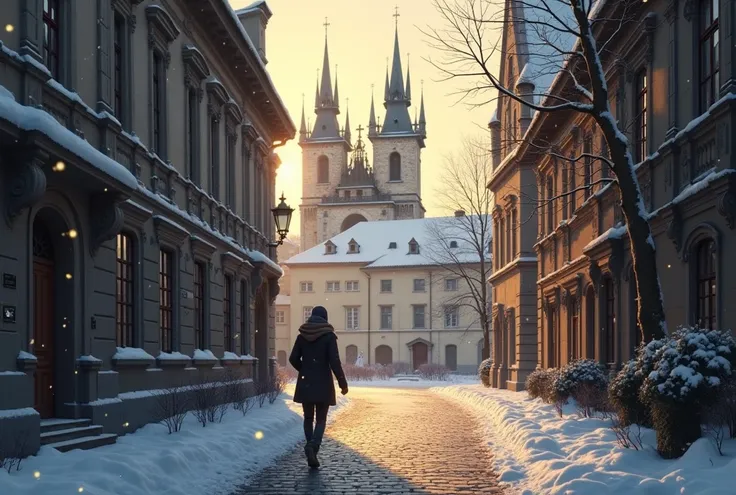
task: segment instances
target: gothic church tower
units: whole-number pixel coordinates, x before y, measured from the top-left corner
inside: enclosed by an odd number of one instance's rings
[[[362,221],[371,221],[422,218],[425,211],[421,201],[421,150],[425,147],[426,127],[423,94],[420,103],[419,119],[412,123],[409,113],[411,102],[411,83],[409,70],[404,84],[397,29],[395,34],[393,58],[390,78],[387,70],[384,99],[386,113],[383,126],[377,121],[373,97],[371,101],[368,135],[373,148],[373,166],[371,166],[362,136],[363,127],[358,125],[356,145],[352,145],[349,112],[346,112],[345,126],[341,129],[337,119],[340,113],[337,76],[333,87],[330,72],[327,38],[325,42],[321,80],[316,89],[314,126],[309,130],[303,107],[302,111],[299,143],[302,148],[303,191],[301,206],[301,251],[306,250]]]

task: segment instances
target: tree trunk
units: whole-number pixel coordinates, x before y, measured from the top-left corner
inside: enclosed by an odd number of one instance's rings
[[[626,221],[638,297],[637,306],[637,319],[645,342],[665,337],[666,333],[665,313],[656,259],[656,250],[646,210],[633,166],[633,160],[628,149],[628,143],[620,134],[610,119],[603,117],[598,121],[606,137],[611,153],[611,157],[620,192],[622,210]]]
[[[482,315],[484,319],[483,330],[483,336],[484,342],[482,352],[482,359],[485,360],[490,357],[490,332],[487,314]]]

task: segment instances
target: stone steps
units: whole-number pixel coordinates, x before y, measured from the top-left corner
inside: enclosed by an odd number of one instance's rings
[[[102,426],[91,424],[91,420],[87,419],[50,419],[41,422],[41,445],[46,445],[62,452],[78,449],[89,450],[104,445],[114,444],[117,439],[117,434],[104,434]]]

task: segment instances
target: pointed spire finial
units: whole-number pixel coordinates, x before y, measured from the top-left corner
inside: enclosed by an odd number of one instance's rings
[[[398,4],[396,7],[395,5],[395,12],[393,15],[393,16],[395,19],[396,30],[398,27],[398,18],[400,17]]]
[[[325,21],[323,25],[325,29],[325,38],[327,38],[327,31],[330,24],[327,17],[325,17]]]
[[[305,96],[303,92],[302,95],[302,109],[301,116],[300,135],[300,139],[305,139],[306,137],[307,131],[305,113]]]

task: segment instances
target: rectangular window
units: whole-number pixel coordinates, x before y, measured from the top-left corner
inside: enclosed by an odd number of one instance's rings
[[[647,108],[647,96],[648,86],[646,69],[639,71],[636,77],[636,104],[635,113],[636,119],[635,138],[636,151],[635,156],[637,163],[643,161],[647,155],[647,127],[648,123]]]
[[[232,352],[233,348],[232,327],[233,327],[232,314],[232,278],[226,275],[224,279],[225,288],[224,286],[223,310],[224,316],[223,330],[224,350]]]
[[[515,208],[511,213],[511,258],[514,260],[518,252],[517,243],[517,234],[518,226],[517,215],[517,211]]]
[[[124,113],[123,106],[124,102],[125,80],[125,57],[127,53],[125,41],[126,33],[126,22],[123,16],[116,12],[114,18],[114,98],[113,111],[118,120],[124,122]]]
[[[444,322],[445,328],[455,328],[459,326],[459,311],[457,307],[446,307],[444,310]]]
[[[592,193],[592,159],[591,155],[592,151],[592,145],[590,137],[586,137],[583,144],[584,162],[584,195],[586,199],[590,197]]]
[[[165,80],[163,60],[160,54],[155,50],[153,56],[152,79],[153,102],[152,109],[153,113],[152,118],[154,151],[158,154],[160,158],[165,159],[165,140],[164,129],[165,107],[164,94]]]
[[[116,270],[117,293],[116,302],[116,334],[118,347],[134,347],[134,278],[135,260],[133,240],[129,235],[122,233],[117,235]]]
[[[240,284],[240,332],[241,348],[240,350],[241,354],[248,354],[250,351],[250,337],[247,332],[248,326],[247,319],[249,314],[248,311],[248,304],[247,293],[248,287],[244,279]]]
[[[338,281],[330,281],[326,282],[326,291],[329,292],[336,292],[340,291],[340,282]]]
[[[346,281],[345,286],[346,284],[346,291],[351,292],[355,292],[359,291],[359,282],[357,281]]]
[[[188,175],[193,182],[198,185],[200,184],[200,178],[198,169],[199,159],[197,148],[198,136],[198,114],[199,98],[195,89],[189,89],[187,96],[188,101],[187,116],[187,150],[189,166]]]
[[[384,330],[388,330],[393,328],[392,319],[393,306],[380,306],[380,329]]]
[[[381,280],[380,283],[380,292],[384,293],[388,293],[392,292],[392,280]]]
[[[308,320],[311,315],[313,307],[311,306],[304,306],[303,309],[303,317],[304,321]]]
[[[43,51],[44,63],[51,73],[52,78],[59,80],[60,71],[60,21],[59,0],[44,0],[43,15],[43,29],[44,27]]]
[[[426,288],[426,283],[425,279],[414,279],[413,282],[413,291],[416,292],[425,292]]]
[[[359,307],[346,307],[346,330],[357,330],[359,327]]]
[[[285,322],[285,312],[282,310],[278,310],[280,311],[276,311],[276,324],[284,324]]]
[[[300,292],[313,292],[313,283],[310,281],[304,281],[300,283]]]
[[[196,348],[201,350],[206,348],[204,337],[205,311],[204,305],[205,291],[205,265],[199,261],[194,264],[194,335],[195,339],[194,343]]]
[[[426,305],[413,305],[413,328],[422,328],[420,329],[426,328],[425,314],[426,314]]]
[[[701,0],[699,16],[701,24],[700,31],[700,111],[705,112],[716,100],[719,93],[720,85],[719,71],[720,67],[720,59],[719,52],[720,48],[719,17],[719,0]]]
[[[457,291],[458,289],[458,279],[454,278],[449,278],[451,279],[445,279],[445,291]]]
[[[210,192],[215,199],[219,201],[220,198],[219,193],[219,122],[217,118],[213,116],[210,120],[210,162],[209,185]]]
[[[173,294],[173,253],[161,249],[159,263],[159,300],[160,307],[159,311],[160,325],[160,347],[162,352],[172,352],[173,344],[173,311],[174,307]]]
[[[231,209],[235,209],[235,158],[236,136],[227,136],[227,155],[226,159],[227,173],[227,204]]]

